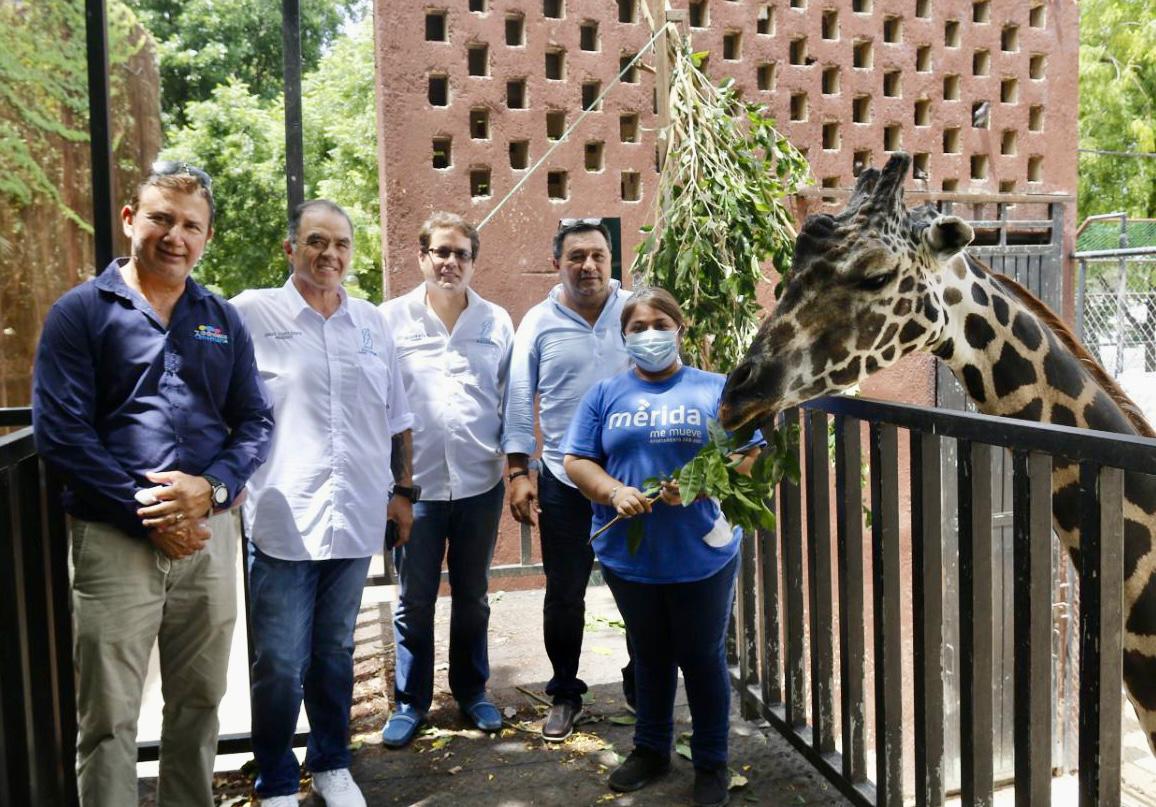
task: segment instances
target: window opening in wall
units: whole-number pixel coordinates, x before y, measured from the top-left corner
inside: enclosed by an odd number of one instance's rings
[[[564,15],[564,0],[543,0],[543,15],[548,18],[561,19]]]
[[[821,83],[821,90],[823,94],[838,94],[840,85],[840,69],[836,66],[825,67],[822,72]]]
[[[524,46],[525,41],[524,36],[524,16],[521,14],[509,14],[505,19],[505,37],[506,45],[511,47]]]
[[[790,120],[795,121],[802,121],[807,119],[807,97],[806,93],[795,93],[790,96]]]
[[[948,192],[954,192],[958,190],[958,179],[944,179],[941,185],[943,191]]]
[[[623,23],[634,23],[636,20],[636,7],[635,0],[617,0],[618,14],[618,22]]]
[[[486,0],[469,0],[468,7],[470,12],[482,13],[486,13]]]
[[[603,158],[604,150],[602,141],[590,141],[585,144],[584,157],[585,169],[590,172],[599,172],[603,170]]]
[[[1001,35],[1001,50],[1005,52],[1013,52],[1018,51],[1018,26],[1010,25],[1003,28]]]
[[[914,154],[912,162],[912,175],[914,179],[921,180],[927,180],[929,177],[929,154],[925,152]]]
[[[930,72],[932,69],[932,56],[931,45],[919,46],[916,50],[916,70],[919,72]]]
[[[529,140],[517,140],[509,142],[509,160],[511,169],[518,170],[523,170],[527,168],[529,163]]]
[[[932,5],[930,0],[916,0],[915,16],[919,18],[930,18]]]
[[[837,40],[839,35],[838,16],[838,11],[835,9],[827,9],[823,11],[821,22],[821,37],[826,40]]]
[[[483,43],[469,45],[467,51],[468,73],[471,76],[484,76],[488,75],[488,46]]]
[[[1009,156],[1016,154],[1018,137],[1016,130],[1003,130],[1001,137],[1001,146],[1000,151],[1001,155]]]
[[[655,174],[660,173],[661,169],[660,160],[660,151],[658,146],[656,144],[654,151],[654,156],[653,167]]]
[[[469,120],[470,137],[474,139],[489,139],[489,110],[484,108],[470,109]]]
[[[438,137],[432,139],[432,167],[435,169],[443,169],[450,168],[452,164],[452,140],[448,137]]]
[[[999,193],[1006,194],[1014,193],[1015,189],[1015,182],[1011,180],[1006,181],[1001,181],[999,184]]]
[[[523,78],[511,80],[507,82],[507,107],[510,109],[523,109],[527,108],[526,80]]]
[[[774,91],[775,64],[771,63],[759,64],[756,72],[757,88],[761,91]]]
[[[620,115],[619,125],[620,135],[620,141],[626,143],[638,143],[639,117],[637,113],[628,113]]]
[[[762,35],[773,35],[775,31],[774,20],[774,7],[764,5],[759,8],[756,21],[756,33]]]
[[[566,171],[558,170],[547,172],[547,195],[549,199],[563,200],[568,198],[568,176]]]
[[[789,60],[792,65],[803,65],[806,61],[806,37],[799,37],[791,40],[789,47]]]
[[[639,82],[639,76],[638,63],[631,64],[631,61],[635,58],[636,54],[632,53],[625,53],[620,56],[619,71],[622,75],[622,83],[635,84]]]
[[[589,81],[582,84],[582,105],[584,110],[598,110],[596,105],[601,91],[601,81]]]
[[[1032,80],[1040,80],[1044,78],[1046,63],[1046,58],[1044,54],[1033,54],[1029,59],[1029,75]]]
[[[973,4],[973,22],[978,23],[986,23],[990,22],[991,5],[989,0],[979,0]]]
[[[972,62],[972,75],[977,76],[985,76],[989,74],[990,68],[990,52],[986,50],[980,50],[973,53]]]
[[[1038,105],[1029,107],[1028,125],[1029,131],[1037,132],[1043,130],[1044,115],[1043,114],[1043,107]]]
[[[1040,155],[1033,155],[1028,158],[1027,169],[1027,182],[1040,182],[1042,178],[1042,169],[1043,157]]]
[[[852,11],[855,13],[869,14],[872,9],[872,0],[852,0]]]
[[[704,28],[709,26],[709,10],[707,0],[691,0],[688,5],[689,17],[689,25],[693,28]]]
[[[470,196],[476,198],[490,196],[492,192],[491,183],[491,173],[488,167],[471,169],[469,174],[470,190]]]
[[[448,77],[444,75],[430,75],[428,81],[428,99],[431,106],[448,106]]]
[[[741,60],[741,32],[732,30],[723,34],[723,56],[724,60]]]
[[[545,78],[548,80],[563,80],[565,75],[564,70],[564,50],[560,48],[548,48],[545,53]]]
[[[989,128],[991,102],[986,101],[973,102],[971,110],[973,128]]]
[[[591,20],[585,20],[580,26],[580,49],[584,51],[590,51],[595,52],[599,50],[598,22]]]
[[[551,110],[546,113],[546,118],[547,138],[551,140],[557,140],[561,138],[566,128],[566,119],[565,112],[560,110]]]
[[[958,20],[949,20],[945,22],[945,37],[944,35],[945,46],[951,48],[958,48],[960,45],[960,24]]]
[[[894,16],[889,16],[884,18],[883,29],[883,38],[885,43],[893,44],[901,42],[901,18]]]
[[[883,93],[885,97],[901,97],[901,72],[897,70],[885,72],[883,78]]]
[[[858,68],[871,68],[873,61],[873,43],[869,40],[859,40],[853,46],[853,67]]]
[[[960,149],[960,129],[956,127],[946,128],[943,133],[943,152],[950,154],[959,153]]]
[[[806,9],[806,0],[790,0],[790,7],[794,9]]]
[[[890,152],[898,150],[901,146],[901,126],[898,124],[892,124],[884,127],[883,147],[885,152]]]
[[[926,126],[930,125],[930,112],[931,102],[927,99],[922,99],[915,102],[914,107],[914,126]]]
[[[620,192],[622,201],[626,201],[630,202],[639,201],[641,197],[641,184],[639,172],[629,171],[621,171]]]
[[[974,180],[982,180],[987,178],[988,164],[988,159],[987,155],[972,155],[970,158],[970,177]]]
[[[823,177],[821,181],[821,188],[834,188],[838,187],[838,177]],[[824,196],[820,198],[823,204],[834,204],[839,200],[834,196]]]
[[[425,16],[425,41],[447,41],[447,12],[444,10],[433,10],[427,12]]]
[[[1014,78],[1005,78],[1001,80],[1001,102],[1006,103],[1014,103],[1018,102],[1018,79]]]
[[[868,150],[853,151],[852,168],[852,175],[857,178],[861,172],[871,165],[872,159],[872,153]]]
[[[960,77],[957,75],[949,75],[944,77],[943,84],[943,99],[950,101],[959,100],[960,96]]]
[[[840,146],[840,139],[839,124],[836,122],[828,122],[823,124],[822,129],[822,147],[826,150],[837,150]]]
[[[871,97],[868,95],[861,95],[853,98],[853,123],[869,123],[871,118],[870,107]]]
[[[1046,6],[1042,3],[1030,7],[1029,14],[1029,26],[1035,28],[1042,28],[1046,27]]]

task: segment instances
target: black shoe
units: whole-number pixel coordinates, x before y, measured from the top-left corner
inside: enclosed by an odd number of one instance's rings
[[[584,714],[581,704],[575,704],[567,702],[559,702],[552,706],[545,720],[541,731],[543,739],[552,742],[559,742],[564,740],[572,734],[575,722]]]
[[[638,790],[670,772],[671,764],[669,754],[664,755],[660,752],[642,747],[635,747],[625,761],[610,774],[608,784],[611,790],[624,793]]]
[[[696,767],[693,791],[693,804],[699,807],[722,807],[729,802],[729,793],[730,773],[728,767],[707,769]]]

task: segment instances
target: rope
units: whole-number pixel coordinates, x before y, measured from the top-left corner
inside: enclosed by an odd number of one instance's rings
[[[570,135],[581,123],[588,114],[598,108],[605,97],[622,79],[665,31],[665,26],[660,26],[642,49],[623,67],[619,73],[603,90],[591,105],[582,112],[554,143],[499,202],[495,207],[491,209],[478,225],[476,229],[480,231],[521,188],[536,171],[548,160],[552,153],[568,139]]]

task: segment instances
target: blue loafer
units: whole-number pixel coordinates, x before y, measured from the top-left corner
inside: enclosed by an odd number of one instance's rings
[[[382,731],[382,739],[385,746],[392,748],[402,748],[409,744],[413,739],[417,731],[424,722],[424,716],[420,714],[410,707],[402,705],[391,715]]]
[[[460,705],[463,713],[477,728],[484,731],[491,732],[501,729],[503,722],[501,714],[495,706],[483,696],[471,703]]]

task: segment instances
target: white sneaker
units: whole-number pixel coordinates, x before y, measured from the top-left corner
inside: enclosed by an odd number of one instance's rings
[[[260,807],[298,807],[299,801],[296,795],[286,795],[260,799]]]
[[[366,807],[366,802],[359,788],[355,782],[348,768],[312,773],[313,791],[324,800],[327,807]]]

